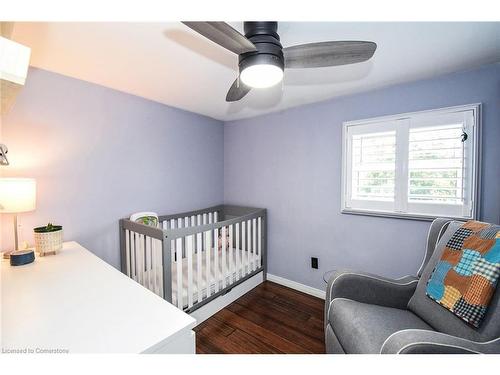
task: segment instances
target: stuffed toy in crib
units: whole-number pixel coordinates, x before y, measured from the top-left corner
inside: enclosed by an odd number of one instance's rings
[[[222,243],[223,245],[222,238],[222,228],[219,229],[218,246],[218,251],[221,252],[222,250]],[[229,231],[227,227],[225,227],[226,237],[226,249],[230,249],[229,248],[231,244],[230,240]]]

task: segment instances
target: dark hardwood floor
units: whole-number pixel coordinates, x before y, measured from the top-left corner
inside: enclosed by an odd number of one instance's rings
[[[231,353],[236,354],[295,353],[324,353],[323,309],[324,301],[318,298],[291,289],[272,282],[266,281],[255,288],[195,328],[196,334],[196,349],[199,354]]]

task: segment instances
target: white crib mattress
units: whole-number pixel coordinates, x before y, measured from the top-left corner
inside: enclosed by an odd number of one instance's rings
[[[210,279],[207,284],[207,265],[205,252],[201,252],[201,285],[198,285],[198,275],[197,271],[198,259],[197,254],[193,254],[192,265],[193,274],[192,277],[192,288],[193,302],[197,302],[199,293],[201,291],[201,300],[207,296],[207,290],[210,290],[210,295],[215,293],[217,288],[215,266],[215,255],[213,249],[210,253]],[[257,256],[252,263],[252,253],[250,253],[250,264],[247,257],[248,251],[243,252],[241,249],[233,249],[233,257],[229,260],[229,250],[226,251],[226,286],[243,277],[248,273],[259,268]],[[188,262],[187,258],[182,258],[182,307],[188,307]],[[177,262],[172,262],[172,280],[173,304],[178,305],[177,301],[178,295],[177,266]],[[223,283],[222,268],[223,264],[222,259],[222,252],[218,251],[218,260],[219,290],[224,287]],[[239,268],[236,260],[238,254],[239,260]]]
[[[212,248],[210,252],[210,274],[208,283],[207,281],[207,266],[206,251],[201,251],[201,279],[199,284],[197,271],[198,259],[197,253],[193,253],[192,262],[192,285],[191,289],[194,303],[198,302],[198,293],[200,292],[200,300],[204,299],[207,295],[207,291],[210,291],[210,295],[224,288],[222,272],[222,252],[218,251],[218,276],[219,284],[217,289],[215,266],[215,254]],[[233,249],[233,256],[231,260],[229,254],[229,250],[226,251],[226,286],[230,285],[254,270],[260,267],[260,259],[256,254],[254,262],[252,262],[252,253],[250,253],[250,259],[248,259],[248,251],[244,251],[240,249]],[[163,277],[162,265],[158,261],[158,269],[153,267],[144,273],[142,280],[136,280],[157,294],[162,295]],[[182,258],[182,308],[189,308],[188,287],[188,258]],[[177,302],[178,298],[177,262],[171,262],[172,286],[172,303],[180,308]]]

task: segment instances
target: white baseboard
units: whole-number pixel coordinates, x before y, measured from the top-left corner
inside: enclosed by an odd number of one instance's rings
[[[325,300],[326,295],[326,291],[317,289],[297,282],[281,277],[267,273],[267,280],[274,282],[305,293]]]

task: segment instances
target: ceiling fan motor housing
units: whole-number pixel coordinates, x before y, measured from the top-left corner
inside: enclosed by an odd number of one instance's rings
[[[257,49],[257,51],[244,53],[239,55],[239,66],[240,74],[246,67],[260,64],[269,64],[277,66],[284,71],[284,58],[279,36],[277,32],[278,24],[277,22],[244,22],[244,27],[245,37],[253,43]]]

